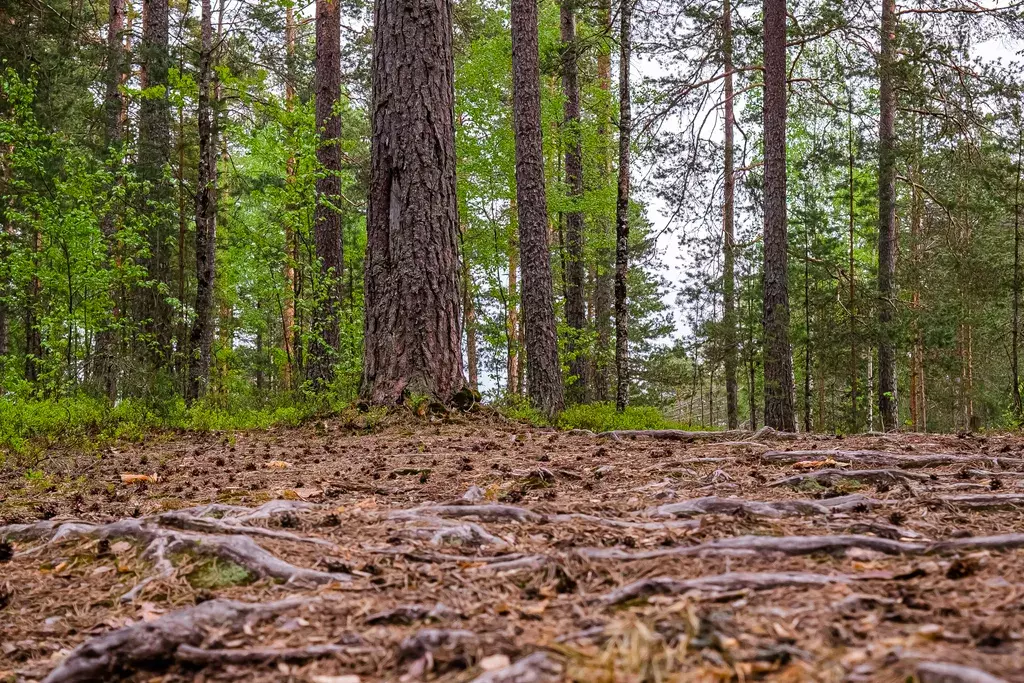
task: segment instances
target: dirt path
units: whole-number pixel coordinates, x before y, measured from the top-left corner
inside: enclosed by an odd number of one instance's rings
[[[53,453],[32,472],[0,469],[0,610],[0,680],[285,681],[336,683],[403,680],[490,681],[776,680],[781,681],[1024,681],[1024,525],[1024,440],[1007,437],[874,436],[783,440],[771,434],[729,434],[718,442],[665,433],[654,439],[557,433],[494,422],[395,424],[374,435],[357,435],[329,421],[300,429],[230,435],[187,435],[95,454]],[[155,475],[157,481],[123,481],[124,474]]]

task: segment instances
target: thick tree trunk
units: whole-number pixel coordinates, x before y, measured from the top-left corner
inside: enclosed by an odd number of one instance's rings
[[[629,401],[629,355],[627,282],[629,257],[630,153],[632,125],[630,82],[632,0],[621,0],[620,9],[619,140],[618,179],[616,213],[616,254],[615,285],[616,348],[615,359],[617,380],[616,407],[618,412],[624,411]]]
[[[217,155],[216,124],[211,101],[212,88],[213,38],[211,0],[201,0],[201,47],[199,68],[198,99],[199,164],[195,214],[195,249],[197,282],[195,312],[189,343],[189,372],[185,399],[189,404],[202,396],[208,386],[213,342],[213,306],[215,272]]]
[[[594,321],[597,335],[595,351],[593,355],[593,394],[597,401],[608,401],[611,395],[613,359],[613,333],[612,312],[614,297],[614,251],[613,222],[611,217],[603,212],[596,219],[600,237],[600,244],[596,250],[594,306]],[[611,73],[611,47],[613,31],[612,24],[611,0],[598,0],[598,25],[606,35],[606,39],[600,41],[596,60],[598,82],[601,97],[597,118],[597,134],[600,146],[601,159],[599,187],[606,188],[611,183],[613,164]]]
[[[146,355],[157,369],[165,368],[170,360],[173,311],[161,289],[172,287],[171,272],[171,255],[167,245],[171,232],[171,219],[168,209],[174,191],[164,179],[164,170],[170,161],[170,112],[167,92],[170,58],[168,49],[169,31],[169,0],[143,0],[143,24],[140,51],[142,63],[141,84],[144,90],[164,86],[164,94],[144,97],[140,103],[138,139],[138,167],[140,179],[150,185],[140,203],[142,212],[150,218],[148,241],[150,252],[146,264],[151,285],[140,301],[139,318],[147,321],[144,329],[155,345]]]
[[[124,44],[125,22],[125,0],[110,0],[107,42],[107,63],[104,98],[105,144],[109,154],[115,155],[115,169],[120,168],[121,148],[124,135],[122,114],[124,101],[120,88],[126,69]],[[118,346],[116,326],[120,311],[116,288],[112,282],[109,291],[113,306],[110,318],[96,335],[93,365],[93,377],[96,389],[113,402],[117,397],[117,386],[116,351]],[[116,218],[113,207],[106,212],[101,220],[101,231],[105,239],[109,269],[114,266],[116,258]],[[115,177],[115,186],[121,182]]]
[[[314,217],[314,232],[317,257],[319,261],[316,311],[307,374],[316,386],[322,388],[331,382],[339,343],[338,315],[340,303],[340,282],[343,253],[340,216],[335,207],[340,200],[340,153],[341,121],[333,110],[340,97],[340,0],[316,0],[316,15],[315,117],[320,137],[316,155],[322,170],[316,181],[316,203]]]
[[[881,48],[879,64],[879,104],[880,108],[879,129],[879,204],[878,266],[879,330],[878,353],[878,404],[882,431],[898,430],[895,332],[893,328],[895,308],[895,264],[897,240],[896,228],[895,181],[895,100],[893,86],[895,59],[895,44],[896,16],[895,0],[882,0],[881,27]]]
[[[522,272],[522,305],[525,328],[525,342],[528,367],[528,394],[532,405],[551,417],[564,408],[563,385],[558,355],[553,296],[553,282],[550,257],[540,105],[539,70],[538,8],[536,0],[511,0],[511,23],[513,62],[513,117],[515,140],[516,207],[518,218],[520,260]]]
[[[424,394],[445,403],[466,387],[461,346],[458,238],[459,228],[455,170],[453,90],[452,11],[451,0],[426,0],[412,7],[402,0],[377,0],[375,5],[373,57],[371,171],[368,215],[365,278],[365,349],[361,395],[373,404],[396,404],[406,392]]]
[[[582,155],[580,133],[580,97],[578,81],[578,42],[576,38],[575,0],[561,0],[560,15],[562,50],[561,72],[564,101],[563,108],[563,141],[565,153],[565,178],[569,196],[574,205],[566,214],[566,273],[567,291],[565,303],[566,324],[574,330],[571,347],[570,372],[575,378],[569,388],[568,397],[571,403],[587,402],[588,397],[586,350],[582,341],[586,326],[584,283],[584,216],[576,202],[580,201],[583,191]]]
[[[729,429],[737,429],[739,424],[738,409],[737,355],[737,343],[735,309],[735,239],[734,220],[735,194],[734,139],[735,117],[734,110],[732,14],[731,0],[724,0],[722,17],[724,86],[724,187],[723,210],[723,324],[724,362],[727,410],[727,422]]]
[[[765,425],[782,431],[795,431],[793,368],[790,343],[787,245],[786,172],[786,0],[764,0],[764,101],[763,108],[764,130],[764,291],[763,304]]]

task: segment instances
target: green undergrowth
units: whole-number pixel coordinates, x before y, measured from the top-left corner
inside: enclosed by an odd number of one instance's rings
[[[502,413],[507,417],[514,420],[523,421],[536,426],[554,426],[562,430],[583,429],[594,431],[676,429],[692,430],[699,429],[689,425],[668,419],[660,409],[650,406],[631,406],[621,413],[617,412],[613,403],[606,402],[576,405],[566,408],[553,423],[523,400],[518,398],[513,400],[505,399],[499,406]]]
[[[254,580],[253,575],[243,567],[233,562],[216,558],[200,560],[196,566],[187,574],[186,579],[193,588],[211,590],[246,585]]]
[[[104,399],[84,395],[51,399],[8,396],[0,397],[0,465],[6,455],[30,456],[54,445],[90,450],[120,441],[139,442],[168,432],[187,431],[198,432],[256,430],[279,426],[296,426],[316,417],[337,416],[354,428],[371,429],[380,422],[386,410],[359,411],[347,400],[337,399],[331,396],[308,397],[298,392],[267,397],[218,395],[205,398],[188,407],[183,400],[150,401],[139,399],[124,399],[113,405]]]

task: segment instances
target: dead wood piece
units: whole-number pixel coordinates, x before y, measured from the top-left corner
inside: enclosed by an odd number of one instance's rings
[[[886,466],[907,469],[974,463],[993,463],[998,466],[1024,464],[1024,459],[993,456],[981,454],[912,454],[867,450],[795,450],[793,451],[769,451],[760,456],[764,461],[778,463],[791,463],[831,459],[837,461],[862,463],[879,466]]]
[[[505,571],[538,570],[543,568],[554,561],[545,555],[527,555],[518,558],[500,562],[492,562],[484,565],[472,567],[469,569],[479,571],[483,570],[500,572]]]
[[[837,511],[844,511],[862,508],[866,510],[879,502],[860,495],[851,495],[828,499],[816,500],[772,501],[768,502],[711,496],[658,506],[645,510],[643,514],[652,517],[682,517],[709,514],[745,514],[776,518],[801,515],[825,515]]]
[[[1007,683],[1004,679],[998,678],[978,669],[960,665],[938,662],[922,662],[916,666],[917,677],[920,683]]]
[[[744,440],[754,441],[766,439],[785,440],[796,440],[801,438],[801,434],[786,432],[781,432],[765,425]]]
[[[427,505],[405,510],[391,511],[387,513],[387,519],[405,519],[429,516],[448,518],[475,517],[482,521],[493,522],[538,522],[543,521],[544,516],[538,513],[520,507],[495,504],[483,505]]]
[[[181,645],[197,646],[202,643],[209,629],[239,629],[248,621],[258,620],[309,603],[311,599],[290,599],[269,603],[253,603],[216,599],[165,615],[152,622],[142,621],[89,640],[75,649],[45,678],[43,683],[73,683],[102,680],[107,681],[122,677],[141,667],[158,667],[172,659]]]
[[[666,430],[618,430],[602,432],[596,436],[603,438],[607,438],[615,441],[644,439],[649,440],[665,440],[686,442],[699,441],[716,441],[740,439],[751,436],[751,432],[743,430],[715,431],[691,431],[668,429]]]
[[[966,473],[972,476],[980,477],[1011,478],[1024,478],[1024,472],[1018,471],[992,471],[981,469],[967,469]]]
[[[562,664],[547,652],[535,652],[503,668],[488,672],[474,678],[470,683],[541,683],[560,680],[563,669]]]
[[[1024,494],[965,494],[938,497],[924,501],[926,504],[934,506],[945,506],[977,510],[994,509],[1012,509],[1024,506]]]
[[[175,660],[198,666],[248,665],[267,664],[281,661],[288,662],[303,662],[319,659],[372,653],[378,649],[362,646],[350,646],[330,644],[324,645],[311,645],[299,648],[256,648],[234,649],[209,649],[183,644],[176,649]]]
[[[574,551],[581,556],[590,559],[643,560],[677,556],[747,556],[768,553],[779,553],[787,555],[802,555],[818,553],[833,553],[855,549],[869,550],[891,555],[920,555],[943,554],[967,550],[1008,550],[1024,547],[1024,534],[1008,534],[995,536],[958,538],[944,541],[926,542],[900,541],[872,536],[851,534],[846,535],[792,536],[775,537],[759,536],[741,536],[717,539],[699,545],[666,548],[646,551],[631,552],[617,548],[581,548]]]
[[[906,539],[925,540],[924,536],[916,531],[902,527],[886,523],[874,521],[865,521],[863,522],[849,523],[841,527],[848,533],[855,534],[863,534],[870,533],[885,538],[896,540]]]
[[[645,579],[626,585],[607,594],[600,598],[600,602],[610,606],[659,594],[679,594],[691,591],[718,592],[729,592],[741,590],[766,590],[779,587],[794,586],[824,586],[839,583],[848,583],[853,579],[846,575],[827,575],[799,572],[732,572],[723,574],[687,579],[678,579],[667,577],[660,577]]]
[[[872,483],[897,483],[901,481],[926,481],[930,480],[930,475],[893,469],[847,470],[829,468],[793,475],[771,482],[769,486],[798,486],[807,481],[812,481],[829,486],[833,485],[838,482],[854,480]]]

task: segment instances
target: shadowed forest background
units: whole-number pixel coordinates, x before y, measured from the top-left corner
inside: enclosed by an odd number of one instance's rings
[[[765,254],[765,183],[764,35],[760,2],[552,2],[538,4],[540,124],[558,356],[569,409],[559,418],[565,427],[758,426],[764,422],[766,328],[764,266],[782,259],[788,297],[786,331],[795,426],[807,431],[965,431],[1018,426],[1022,420],[1018,361],[1021,278],[1021,7],[947,0],[923,3],[790,1],[785,17],[783,251]],[[356,401],[363,369],[367,198],[370,191],[372,7],[362,2],[247,2],[10,0],[0,11],[0,438],[9,445],[36,434],[95,432],[129,436],[148,426],[231,428],[290,422]],[[452,6],[461,343],[468,383],[512,414],[547,419],[530,407],[518,218],[510,7],[485,0],[457,0]],[[614,272],[624,150],[626,186],[629,271],[622,271],[629,316],[615,314]],[[622,11],[631,19],[633,75],[622,90]],[[616,372],[617,319],[628,322],[628,369]],[[687,271],[679,281],[667,280],[665,262],[682,253]],[[617,417],[612,406],[621,376],[632,408]],[[632,126],[622,139],[622,92],[632,96]]]

